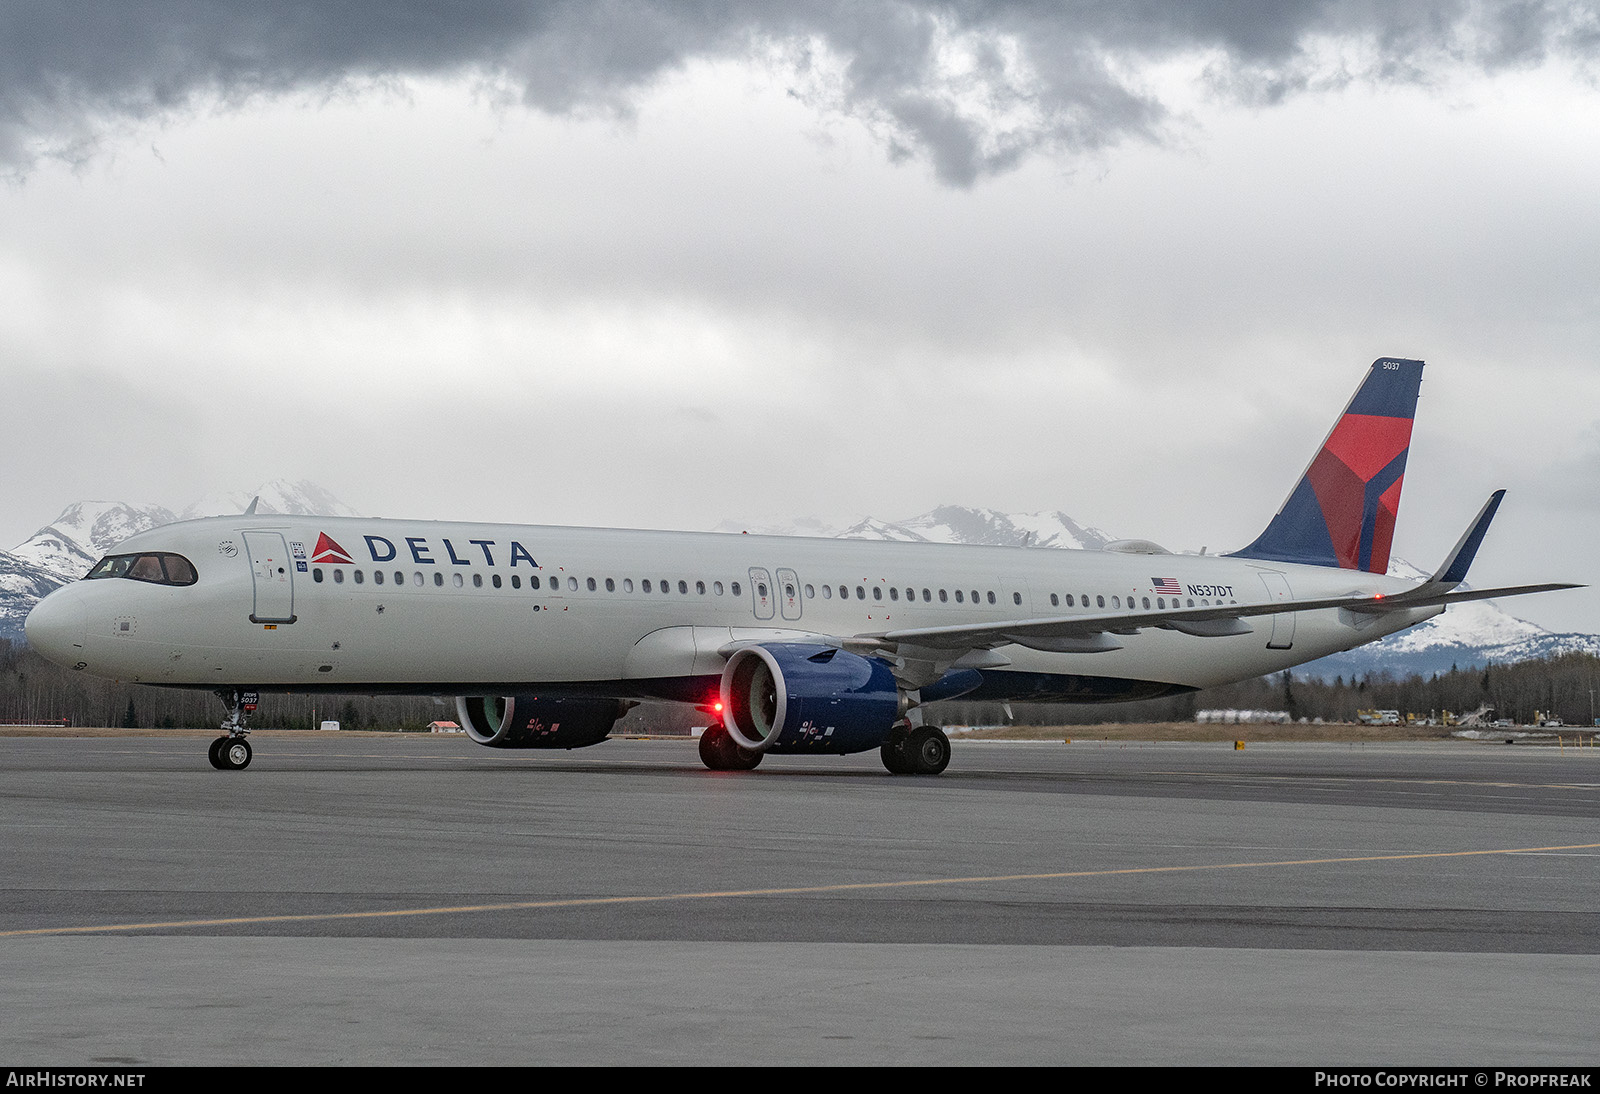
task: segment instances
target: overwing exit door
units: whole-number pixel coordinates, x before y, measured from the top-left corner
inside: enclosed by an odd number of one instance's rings
[[[1271,615],[1272,632],[1267,645],[1268,649],[1287,650],[1292,648],[1295,629],[1295,614],[1290,612]],[[1271,601],[1288,601],[1292,599],[1292,594],[1284,574],[1273,572],[1260,572],[1259,575],[1265,586]]]

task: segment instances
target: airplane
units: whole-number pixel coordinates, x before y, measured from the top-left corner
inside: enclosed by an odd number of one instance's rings
[[[1156,698],[1269,674],[1412,627],[1457,602],[1577,587],[1554,583],[1466,591],[1460,587],[1504,494],[1495,490],[1439,569],[1420,584],[1386,575],[1424,362],[1415,359],[1378,358],[1282,507],[1253,543],[1228,555],[1176,554],[1141,539],[1086,551],[656,531],[254,514],[179,522],[130,537],[81,579],[46,596],[25,620],[27,641],[53,662],[111,680],[216,691],[230,711],[208,756],[219,771],[249,766],[248,717],[261,691],[454,695],[461,724],[477,744],[508,749],[580,748],[602,742],[629,708],[647,700],[690,704],[709,715],[698,753],[712,771],[752,770],[769,754],[849,754],[876,749],[890,774],[940,774],[951,759],[949,738],[926,718],[927,704],[958,698],[1007,702],[1099,702]]]

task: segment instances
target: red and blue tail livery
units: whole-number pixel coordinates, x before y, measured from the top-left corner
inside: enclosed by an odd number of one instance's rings
[[[1424,362],[1382,357],[1376,361],[1294,490],[1267,528],[1251,545],[1235,553],[1238,557],[1384,573],[1387,569]]]

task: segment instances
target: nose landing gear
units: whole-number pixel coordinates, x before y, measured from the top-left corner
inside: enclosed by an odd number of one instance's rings
[[[208,757],[212,767],[221,770],[244,770],[252,760],[252,749],[247,740],[249,730],[246,724],[248,714],[257,704],[257,693],[234,690],[220,690],[216,693],[230,709],[229,716],[220,727],[226,735],[215,739],[209,746]]]

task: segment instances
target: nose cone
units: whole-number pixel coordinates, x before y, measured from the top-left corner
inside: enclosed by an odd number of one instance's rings
[[[46,596],[30,613],[23,625],[28,644],[48,659],[58,664],[70,666],[83,660],[87,613],[75,590],[70,586]]]

